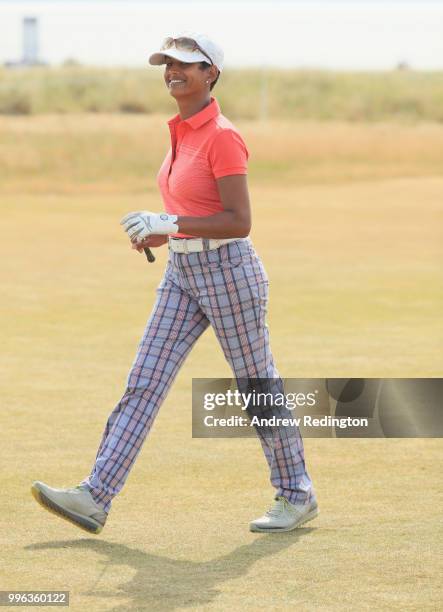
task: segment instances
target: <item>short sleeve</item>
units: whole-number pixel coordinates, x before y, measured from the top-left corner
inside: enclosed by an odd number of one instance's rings
[[[218,133],[211,144],[209,150],[208,155],[213,174],[216,179],[225,176],[235,174],[247,174],[247,164],[249,156],[249,152],[242,138],[239,133],[229,128],[227,128]]]

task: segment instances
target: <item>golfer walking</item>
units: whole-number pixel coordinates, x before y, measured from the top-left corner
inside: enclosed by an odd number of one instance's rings
[[[148,434],[160,407],[186,357],[203,332],[211,325],[236,379],[271,379],[281,382],[270,348],[268,328],[265,321],[268,296],[268,281],[266,273],[249,237],[251,218],[247,181],[248,150],[237,128],[222,114],[216,99],[210,94],[223,68],[223,50],[204,35],[187,33],[166,39],[159,51],[150,56],[151,65],[164,65],[165,86],[176,101],[179,113],[167,122],[172,143],[158,174],[158,183],[166,212],[139,211],[126,214],[121,223],[136,250],[168,244],[169,256],[164,275],[157,289],[157,297],[128,377],[125,392],[108,419],[90,475],[74,488],[56,489],[38,481],[33,484],[32,492],[36,500],[47,509],[92,533],[100,533],[105,523],[114,497],[120,492]],[[287,436],[279,430],[270,437],[257,430],[270,471],[271,483],[275,489],[273,506],[263,516],[249,523],[251,531],[272,532],[291,530],[318,515],[315,494],[305,466],[302,440],[297,428],[295,436]]]

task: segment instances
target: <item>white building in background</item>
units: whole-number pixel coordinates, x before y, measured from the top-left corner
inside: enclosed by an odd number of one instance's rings
[[[38,63],[38,21],[36,17],[25,17],[23,21],[23,56],[22,61],[26,64],[32,65]]]
[[[5,62],[5,67],[24,67],[45,65],[47,64],[39,59],[39,27],[38,18],[28,16],[23,18],[22,27],[22,58],[19,60],[14,60]]]

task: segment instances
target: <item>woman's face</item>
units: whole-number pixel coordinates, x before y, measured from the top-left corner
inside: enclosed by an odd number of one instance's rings
[[[165,82],[171,95],[176,98],[181,98],[185,96],[201,96],[204,92],[209,91],[209,87],[210,83],[205,82],[209,79],[211,83],[214,77],[212,75],[214,67],[204,70],[200,68],[199,62],[191,63],[182,62],[173,58],[167,58],[167,62],[165,66],[164,76]]]

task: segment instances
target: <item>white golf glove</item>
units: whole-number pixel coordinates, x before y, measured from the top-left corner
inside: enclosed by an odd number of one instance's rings
[[[178,232],[179,229],[176,223],[178,217],[175,215],[169,215],[165,213],[155,213],[148,211],[132,212],[124,216],[120,222],[126,232],[132,241],[141,242],[143,239],[152,234],[165,235]]]

